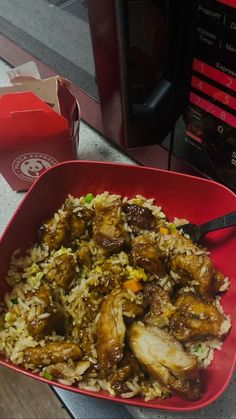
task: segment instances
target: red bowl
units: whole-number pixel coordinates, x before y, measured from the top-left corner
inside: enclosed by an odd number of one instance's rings
[[[1,239],[0,246],[0,276],[1,280],[0,301],[2,301],[7,288],[4,278],[7,272],[10,256],[14,250],[20,248],[24,251],[31,243],[35,242],[37,229],[41,222],[51,216],[61,205],[69,193],[75,196],[79,196],[91,192],[95,194],[105,191],[131,197],[137,194],[141,194],[148,198],[155,198],[157,205],[161,205],[164,211],[169,218],[175,217],[186,218],[195,223],[200,223],[208,221],[213,218],[236,210],[236,195],[224,186],[212,181],[168,171],[131,165],[83,161],[72,161],[59,164],[47,170],[30,189],[6,229]],[[229,291],[222,297],[222,304],[226,313],[231,315],[232,327],[220,351],[215,351],[214,360],[208,369],[203,372],[203,382],[205,386],[204,396],[198,401],[187,401],[175,396],[165,399],[157,399],[146,402],[141,398],[137,397],[129,400],[110,396],[104,392],[95,393],[85,390],[81,390],[76,387],[63,385],[56,382],[49,382],[54,385],[71,391],[127,404],[173,411],[190,411],[205,407],[217,399],[228,386],[234,370],[236,359],[236,312],[235,308],[236,298],[236,273],[235,260],[236,238],[236,226],[227,229],[207,234],[205,243],[211,252],[211,257],[217,268],[230,278],[231,284]],[[48,381],[38,376],[12,364],[4,359],[0,359],[0,363],[29,376],[48,383]]]

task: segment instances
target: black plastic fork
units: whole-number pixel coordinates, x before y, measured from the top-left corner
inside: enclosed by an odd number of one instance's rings
[[[236,225],[236,211],[230,213],[212,220],[206,223],[199,225],[194,224],[190,223],[185,225],[180,226],[179,228],[182,229],[185,234],[188,234],[193,241],[198,242],[200,241],[201,237],[210,232]]]

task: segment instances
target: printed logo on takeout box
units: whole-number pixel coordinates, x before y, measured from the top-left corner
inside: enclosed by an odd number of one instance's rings
[[[58,163],[58,161],[52,157],[43,153],[26,153],[19,156],[14,160],[12,165],[12,169],[16,176],[17,176],[21,179],[31,182],[41,175],[45,170]]]
[[[69,82],[57,76],[41,80],[35,63],[31,62],[9,71],[9,86],[0,87],[0,171],[14,191],[27,190],[31,185],[45,170],[59,162],[76,159],[77,155],[78,135],[80,117],[78,104],[71,92]]]

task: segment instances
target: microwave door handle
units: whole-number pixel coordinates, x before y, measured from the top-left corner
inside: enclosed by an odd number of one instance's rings
[[[172,94],[172,85],[167,79],[163,78],[158,83],[158,84],[151,93],[143,104],[136,104],[132,105],[133,115],[146,117],[147,116],[155,116],[159,109],[161,109],[166,101],[169,99]]]
[[[136,104],[132,105],[132,114],[139,117],[155,117],[160,110],[163,110],[164,104],[169,101],[174,106],[175,95],[174,86],[176,83],[176,66],[179,60],[178,51],[182,41],[181,37],[177,39],[177,44],[173,55],[173,49],[169,47],[173,41],[173,27],[176,27],[176,22],[178,19],[183,19],[184,11],[187,6],[192,10],[193,6],[188,5],[192,2],[195,4],[196,0],[182,0],[177,2],[176,0],[166,0],[167,29],[168,37],[168,45],[169,43],[166,67],[164,70],[162,78],[159,80],[157,85],[147,98],[142,104]],[[171,72],[172,72],[171,83],[168,79],[167,72],[170,66],[173,67]],[[171,32],[171,38],[169,37]]]
[[[157,86],[153,90],[142,104],[136,104],[132,105],[132,112],[134,116],[139,117],[156,117],[157,113],[170,98],[172,94],[172,84],[163,76],[158,82]],[[171,11],[173,7],[172,3],[177,0],[167,0],[166,2],[167,8],[166,13],[167,11],[167,26],[170,27],[170,23]]]

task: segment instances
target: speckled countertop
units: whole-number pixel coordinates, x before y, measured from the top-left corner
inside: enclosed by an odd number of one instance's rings
[[[87,397],[76,394],[59,389],[55,389],[56,393],[67,406],[73,416],[79,419],[95,419],[106,418],[115,419],[117,418],[124,419],[132,417],[139,419],[222,419],[236,419],[236,399],[235,394],[236,374],[234,374],[230,384],[225,392],[216,402],[204,409],[195,412],[181,413],[176,413],[128,406],[124,407],[113,403]],[[80,127],[79,158],[82,160],[91,160],[120,162],[132,164],[135,162],[106,141],[96,132],[82,122]],[[17,207],[23,198],[25,194],[12,191],[4,178],[0,174],[0,236]],[[5,85],[4,72],[8,67],[5,63],[0,60],[0,85]]]

